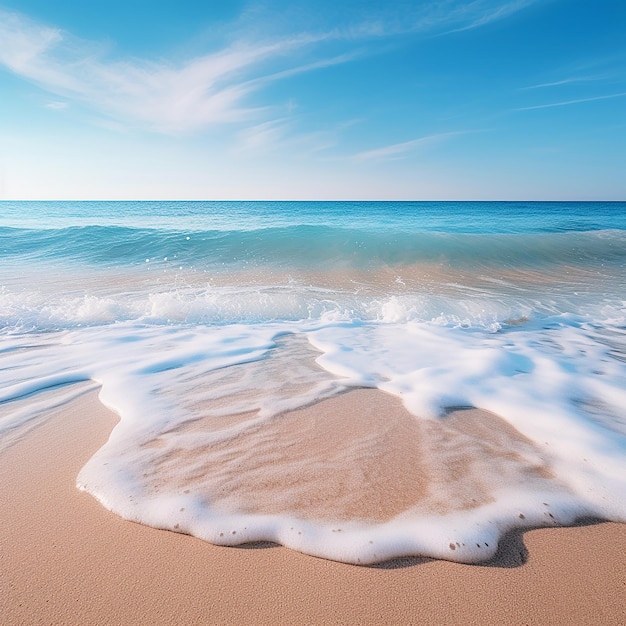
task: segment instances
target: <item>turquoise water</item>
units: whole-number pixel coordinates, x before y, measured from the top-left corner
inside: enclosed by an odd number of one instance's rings
[[[200,202],[160,203],[145,202],[125,203],[113,202],[81,203],[72,202],[12,203],[1,203],[0,239],[4,256],[18,260],[26,254],[30,260],[82,262],[102,266],[137,264],[147,259],[176,261],[187,267],[213,270],[220,265],[252,264],[285,267],[337,263],[350,267],[373,267],[377,265],[435,261],[457,265],[477,263],[501,264],[567,262],[624,261],[623,233],[626,229],[626,210],[623,203],[480,203],[280,202],[222,203]]]
[[[400,296],[414,313],[413,318],[428,321],[436,313],[459,315],[459,305],[469,297],[486,301],[485,316],[498,322],[503,314],[521,317],[530,311],[576,313],[602,305],[619,308],[624,292],[624,269],[626,262],[626,205],[622,203],[554,203],[208,202],[54,202],[0,203],[0,248],[4,261],[0,276],[4,276],[6,305],[0,319],[7,328],[61,327],[72,324],[72,310],[63,311],[63,287],[53,314],[47,289],[42,289],[46,300],[39,302],[38,289],[32,292],[31,309],[20,306],[26,291],[41,278],[54,282],[66,274],[71,284],[78,280],[86,296],[107,294],[107,304],[118,311],[100,317],[76,319],[80,324],[133,319],[201,323],[248,322],[318,315],[332,300],[339,311],[349,309],[358,317],[381,316],[373,301],[358,299],[354,281],[361,283],[361,291],[377,297]],[[164,317],[146,314],[147,298],[155,293],[175,295],[194,310]],[[252,303],[248,290],[226,289],[218,302],[212,297],[235,276],[239,287],[242,281],[265,295]],[[31,278],[15,292],[5,288],[32,274]],[[116,287],[120,272],[128,289],[121,291]]]
[[[70,401],[90,385],[99,388],[101,400],[122,417],[110,440],[82,470],[78,484],[122,516],[159,527],[186,532],[219,544],[266,539],[316,555],[351,562],[371,562],[405,554],[423,554],[465,562],[490,557],[499,537],[511,527],[569,523],[583,515],[626,521],[626,203],[300,202],[0,202],[0,450],[43,419],[54,403]],[[421,459],[434,475],[463,449],[476,450],[459,485],[443,477],[431,483],[429,496],[383,521],[358,513],[357,501],[367,501],[372,485],[365,479],[348,494],[327,493],[304,468],[319,467],[325,454],[313,447],[301,462],[303,481],[292,481],[295,460],[285,461],[284,482],[276,479],[278,450],[267,446],[268,435],[286,412],[361,388],[376,389],[400,400],[411,416],[428,431],[439,456]],[[446,416],[457,407],[474,407],[495,415],[520,435],[491,442],[450,433]],[[360,475],[363,451],[385,449],[385,429],[334,458],[348,475]],[[318,492],[327,508],[302,505],[305,493]],[[259,495],[271,481],[271,495],[250,505],[250,489]],[[345,528],[341,535],[330,531],[340,518]],[[504,465],[498,446],[516,461]]]
[[[143,201],[53,202],[49,201],[23,202],[0,201],[3,226],[46,228],[95,225],[102,226],[125,226],[133,228],[151,228],[162,231],[251,230],[275,227],[313,225],[377,231],[423,232],[504,233],[567,232],[613,229],[626,230],[626,202],[377,202],[357,201],[315,202],[293,201],[222,202],[196,201],[163,202]]]

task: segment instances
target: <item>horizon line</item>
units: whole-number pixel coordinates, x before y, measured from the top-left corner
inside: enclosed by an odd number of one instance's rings
[[[433,202],[507,202],[514,203],[531,202],[535,203],[548,202],[554,203],[593,202],[626,203],[626,198],[622,199],[581,198],[575,199],[508,199],[504,198],[498,199],[469,198],[463,199],[414,199],[346,198],[322,199],[305,198],[276,199],[268,198],[248,199],[226,198],[194,198],[190,199],[180,198],[126,198],[122,199],[108,198],[83,198],[79,199],[65,198],[32,198],[28,199],[22,198],[0,198],[0,203],[9,202],[123,202],[244,202],[254,203],[259,202],[301,202],[320,203],[343,202],[378,202],[382,203],[393,202]]]

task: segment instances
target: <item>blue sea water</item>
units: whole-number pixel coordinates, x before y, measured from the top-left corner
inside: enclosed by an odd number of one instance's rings
[[[350,562],[371,562],[409,553],[472,562],[490,557],[499,537],[511,527],[568,523],[586,514],[626,522],[626,203],[569,202],[0,202],[0,450],[46,417],[52,404],[71,400],[89,385],[99,386],[101,399],[122,418],[109,440],[80,473],[79,485],[124,517],[224,544],[263,539],[276,541],[308,553]],[[354,503],[382,497],[365,477],[349,496],[330,492],[311,468],[330,463],[327,454],[311,445],[305,459],[276,461],[281,443],[267,447],[270,432],[293,411],[365,387],[398,398],[426,435],[416,443],[430,481],[426,495],[387,517],[374,519]],[[383,428],[366,443],[358,439],[334,459],[348,475],[363,475],[362,457],[393,459]],[[481,409],[485,421],[481,436],[457,425],[460,407]],[[446,472],[461,449],[472,449],[464,481],[452,480]],[[505,437],[498,424],[505,424],[517,434]],[[293,465],[300,463],[301,479],[293,480]],[[341,519],[345,532],[331,532]]]

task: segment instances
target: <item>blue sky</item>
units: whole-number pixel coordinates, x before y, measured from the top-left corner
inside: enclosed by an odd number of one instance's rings
[[[199,2],[183,0],[95,0],[79,3],[74,0],[0,0],[0,199],[626,199],[626,2],[619,0],[393,0],[374,2],[356,0]]]

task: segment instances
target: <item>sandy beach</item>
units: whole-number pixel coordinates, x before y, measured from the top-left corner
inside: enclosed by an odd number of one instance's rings
[[[77,400],[54,411],[42,425],[30,431],[0,455],[1,527],[0,623],[5,624],[391,624],[427,623],[448,624],[622,624],[626,621],[626,525],[603,523],[567,528],[539,529],[507,537],[495,561],[482,565],[466,565],[416,558],[399,560],[372,567],[358,567],[315,558],[270,544],[230,548],[213,546],[189,536],[154,529],[122,520],[75,487],[76,473],[105,440],[118,418],[99,403],[96,391],[89,391]]]

